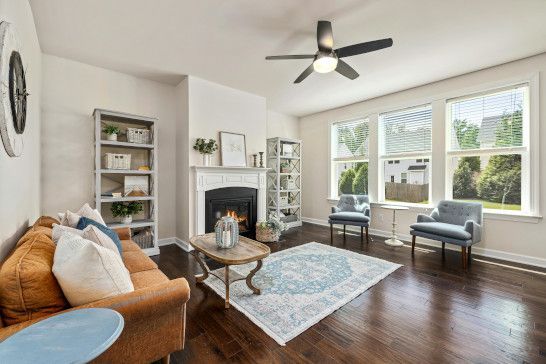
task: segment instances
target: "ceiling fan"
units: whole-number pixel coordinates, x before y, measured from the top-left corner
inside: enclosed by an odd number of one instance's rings
[[[336,49],[333,49],[333,36],[331,22],[322,20],[317,22],[317,36],[318,50],[315,54],[295,55],[267,56],[265,60],[313,59],[313,63],[305,70],[299,76],[293,83],[300,83],[314,71],[321,73],[326,73],[335,71],[352,80],[356,79],[359,75],[354,69],[341,59],[342,58],[371,52],[390,47],[393,45],[392,39],[388,38],[356,44]]]

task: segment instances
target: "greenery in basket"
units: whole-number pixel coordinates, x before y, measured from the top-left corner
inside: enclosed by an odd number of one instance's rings
[[[257,223],[257,227],[266,229],[270,229],[273,233],[278,234],[287,229],[287,225],[278,218],[277,216],[271,215],[268,220],[259,222]]]
[[[109,135],[118,134],[120,133],[120,130],[118,126],[108,124],[104,126],[105,127],[101,130],[105,133]]]
[[[138,213],[142,211],[143,209],[142,203],[138,202],[114,202],[111,207],[111,211],[114,217],[123,217],[133,215]]]
[[[218,147],[217,142],[213,139],[211,139],[197,138],[195,143],[193,147],[193,149],[197,151],[201,154],[211,154],[218,149]]]

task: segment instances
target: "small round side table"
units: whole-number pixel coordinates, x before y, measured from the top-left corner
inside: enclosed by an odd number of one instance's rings
[[[90,308],[71,311],[53,316],[38,322],[16,333],[0,343],[0,358],[3,363],[31,363],[35,364],[44,363],[86,363],[96,358],[110,347],[119,338],[124,326],[124,320],[120,313],[110,309],[100,308]]]
[[[392,210],[393,212],[392,233],[391,237],[389,239],[385,240],[385,244],[389,245],[390,246],[396,246],[396,247],[405,245],[404,244],[404,243],[398,239],[396,232],[396,225],[397,227],[396,218],[396,211],[409,210],[409,208],[408,207],[392,205],[382,205],[381,208],[388,210]]]

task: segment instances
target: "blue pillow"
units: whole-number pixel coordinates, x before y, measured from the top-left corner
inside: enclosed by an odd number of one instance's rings
[[[122,249],[121,242],[116,232],[104,225],[92,219],[85,217],[80,217],[76,228],[80,230],[84,230],[87,226],[92,225],[96,227],[112,239],[112,240],[116,245],[119,251],[120,255],[122,255]]]

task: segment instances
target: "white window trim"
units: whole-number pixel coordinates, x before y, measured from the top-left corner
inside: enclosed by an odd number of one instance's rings
[[[370,127],[370,120],[369,116],[364,116],[362,117],[355,117],[347,119],[330,122],[328,125],[328,196],[327,200],[331,203],[336,203],[339,199],[337,185],[337,181],[334,181],[335,175],[333,172],[335,162],[347,162],[351,163],[358,162],[363,162],[368,163],[368,169],[370,160],[369,156],[371,147],[370,142],[368,138],[368,158],[357,157],[337,158],[333,158],[334,142],[332,138],[332,130],[335,124],[339,124],[348,123],[361,120],[367,122]],[[368,175],[368,180],[369,182],[370,175]]]
[[[445,196],[447,200],[453,198],[453,178],[454,170],[451,162],[453,157],[476,156],[487,156],[513,154],[520,154],[522,159],[522,181],[529,181],[529,184],[521,183],[521,211],[484,208],[484,215],[490,218],[496,218],[501,220],[534,221],[540,219],[538,204],[538,181],[539,171],[538,154],[535,149],[539,148],[538,139],[538,102],[538,74],[527,78],[492,88],[483,89],[454,97],[445,100],[446,105],[444,118],[445,126],[445,152],[446,156],[445,165]],[[507,90],[520,85],[528,85],[528,91],[524,100],[525,104],[524,110],[529,110],[529,115],[523,119],[524,134],[523,132],[524,146],[515,147],[451,150],[451,131],[449,102],[470,97],[477,97]]]

